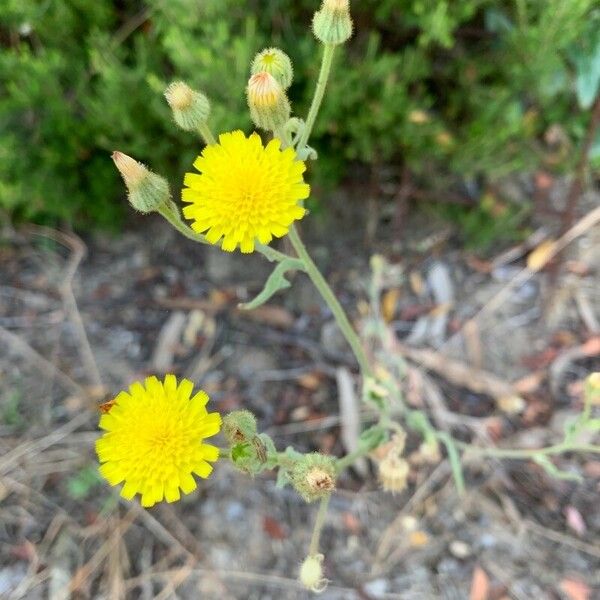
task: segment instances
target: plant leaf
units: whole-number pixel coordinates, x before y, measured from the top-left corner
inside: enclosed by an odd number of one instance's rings
[[[291,284],[285,277],[286,272],[290,270],[303,270],[303,263],[298,259],[289,258],[281,261],[275,268],[267,280],[263,289],[252,301],[238,305],[240,309],[251,310],[260,306],[269,300],[274,294],[283,289],[289,288]]]

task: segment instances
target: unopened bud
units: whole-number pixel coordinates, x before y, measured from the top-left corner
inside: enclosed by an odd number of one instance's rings
[[[270,131],[273,131],[283,126],[288,121],[291,112],[291,108],[288,100],[283,88],[271,74],[265,71],[261,71],[251,76],[247,88],[247,99],[252,119],[257,127]]]
[[[349,0],[324,0],[320,10],[315,13],[313,20],[313,31],[316,38],[324,44],[331,45],[338,45],[347,41],[352,36],[353,25],[349,10]]]
[[[404,490],[407,484],[407,480],[409,472],[409,464],[395,452],[390,452],[379,464],[379,480],[384,491],[395,492],[400,492]]]
[[[329,494],[335,490],[336,480],[335,459],[316,452],[315,453],[307,454],[297,461],[293,468],[291,475],[292,483],[294,487],[300,494],[306,502],[311,502],[321,498]]]
[[[323,576],[323,572],[322,563],[324,558],[322,554],[317,554],[306,557],[301,566],[299,576],[300,582],[309,590],[316,593],[321,593],[326,589],[328,581]]]
[[[155,211],[169,202],[171,197],[168,184],[166,180],[148,169],[141,163],[119,151],[115,151],[111,156],[123,179],[128,190],[128,199],[133,208],[143,213],[149,213]]]
[[[164,94],[168,103],[172,110],[174,119],[178,126],[185,131],[192,131],[196,130],[207,121],[210,113],[210,103],[206,96],[200,92],[191,89],[188,85],[183,82],[173,82],[167,88]]]
[[[257,425],[255,416],[247,410],[238,410],[230,413],[223,418],[223,432],[230,445],[233,445],[252,441],[257,434]]]
[[[586,401],[593,405],[600,406],[600,372],[595,372],[588,376],[585,383],[585,387]]]
[[[273,76],[285,91],[290,87],[293,79],[293,69],[291,61],[287,54],[277,48],[268,48],[263,50],[255,56],[251,68],[251,74],[254,75],[261,72],[266,72]]]

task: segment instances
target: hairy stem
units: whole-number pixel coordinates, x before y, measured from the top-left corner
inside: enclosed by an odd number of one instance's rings
[[[208,145],[216,144],[216,140],[214,136],[207,123],[206,122],[201,124],[198,128],[198,130],[205,143]]]
[[[301,150],[306,146],[311,133],[321,104],[323,99],[331,69],[335,49],[335,45],[325,45],[319,74],[314,95],[312,101],[306,120],[304,130],[297,145],[297,151]]]
[[[298,256],[304,264],[306,272],[325,301],[332,312],[341,331],[351,347],[364,376],[371,376],[371,369],[365,353],[360,341],[349,320],[344,310],[331,289],[329,285],[313,261],[298,234],[296,228],[292,226],[289,233],[290,240]]]
[[[309,549],[308,556],[313,556],[319,553],[320,536],[324,523],[330,499],[330,494],[329,494],[321,498],[312,534]]]
[[[557,444],[543,448],[533,449],[519,449],[479,447],[468,444],[457,443],[465,449],[465,453],[482,456],[487,456],[499,458],[508,458],[526,460],[534,458],[536,456],[543,455],[547,456],[561,454],[568,452],[581,452],[600,453],[600,446],[585,444],[574,444],[561,442]]]

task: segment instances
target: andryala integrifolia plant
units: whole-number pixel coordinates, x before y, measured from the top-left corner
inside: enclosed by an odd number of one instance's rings
[[[583,433],[600,430],[600,420],[591,414],[600,401],[600,373],[587,378],[584,410],[575,422],[569,424],[562,442],[546,448],[531,450],[480,447],[456,441],[449,433],[435,429],[424,412],[409,408],[401,398],[402,362],[389,348],[389,334],[379,314],[380,298],[387,266],[382,256],[372,257],[371,314],[365,321],[363,336],[375,348],[369,357],[337,298],[311,258],[294,224],[307,216],[303,204],[311,189],[305,181],[306,161],[317,157],[307,143],[327,87],[336,48],[350,38],[353,29],[348,0],[324,0],[312,20],[313,33],[322,46],[321,66],[311,106],[305,120],[293,115],[287,92],[294,74],[289,57],[279,48],[268,48],[258,53],[252,63],[246,92],[250,113],[256,127],[264,132],[265,140],[256,132],[247,135],[239,130],[214,135],[210,127],[210,103],[204,94],[181,82],[173,82],[164,92],[178,127],[199,134],[206,145],[183,180],[183,210],[172,200],[167,181],[124,153],[114,152],[113,159],[125,182],[132,207],[142,213],[158,212],[183,235],[202,244],[219,244],[224,251],[259,252],[276,265],[259,296],[242,307],[250,311],[290,285],[285,276],[290,271],[305,272],[323,297],[354,353],[360,369],[364,401],[379,415],[377,422],[361,434],[357,450],[341,458],[315,453],[302,454],[291,448],[279,452],[269,436],[258,431],[256,416],[244,409],[222,416],[207,409],[209,399],[205,391],[193,391],[193,382],[168,375],[161,381],[154,376],[132,384],[127,391],[120,392],[103,412],[99,424],[104,433],[96,443],[101,475],[112,485],[123,484],[121,495],[130,501],[138,493],[145,508],[162,501],[173,502],[196,489],[196,477],[208,478],[217,460],[228,460],[243,473],[254,476],[268,469],[277,471],[278,486],[292,485],[306,502],[318,502],[319,506],[308,552],[299,570],[299,579],[310,591],[322,591],[328,583],[323,572],[320,536],[331,495],[335,492],[340,472],[368,454],[375,460],[382,489],[396,494],[406,488],[411,467],[439,463],[444,447],[460,492],[464,487],[460,453],[534,460],[555,477],[571,476],[557,469],[549,457],[568,451],[600,452],[600,447],[578,442]],[[419,437],[420,443],[410,462],[405,455],[406,428]],[[269,246],[273,239],[288,236],[296,255],[288,255]],[[222,430],[228,446],[223,448],[204,442]]]

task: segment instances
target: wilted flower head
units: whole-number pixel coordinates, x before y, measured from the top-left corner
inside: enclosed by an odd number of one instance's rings
[[[308,503],[321,498],[329,494],[335,490],[336,478],[335,462],[333,458],[316,452],[307,454],[297,461],[292,471],[291,476],[293,486]]]

